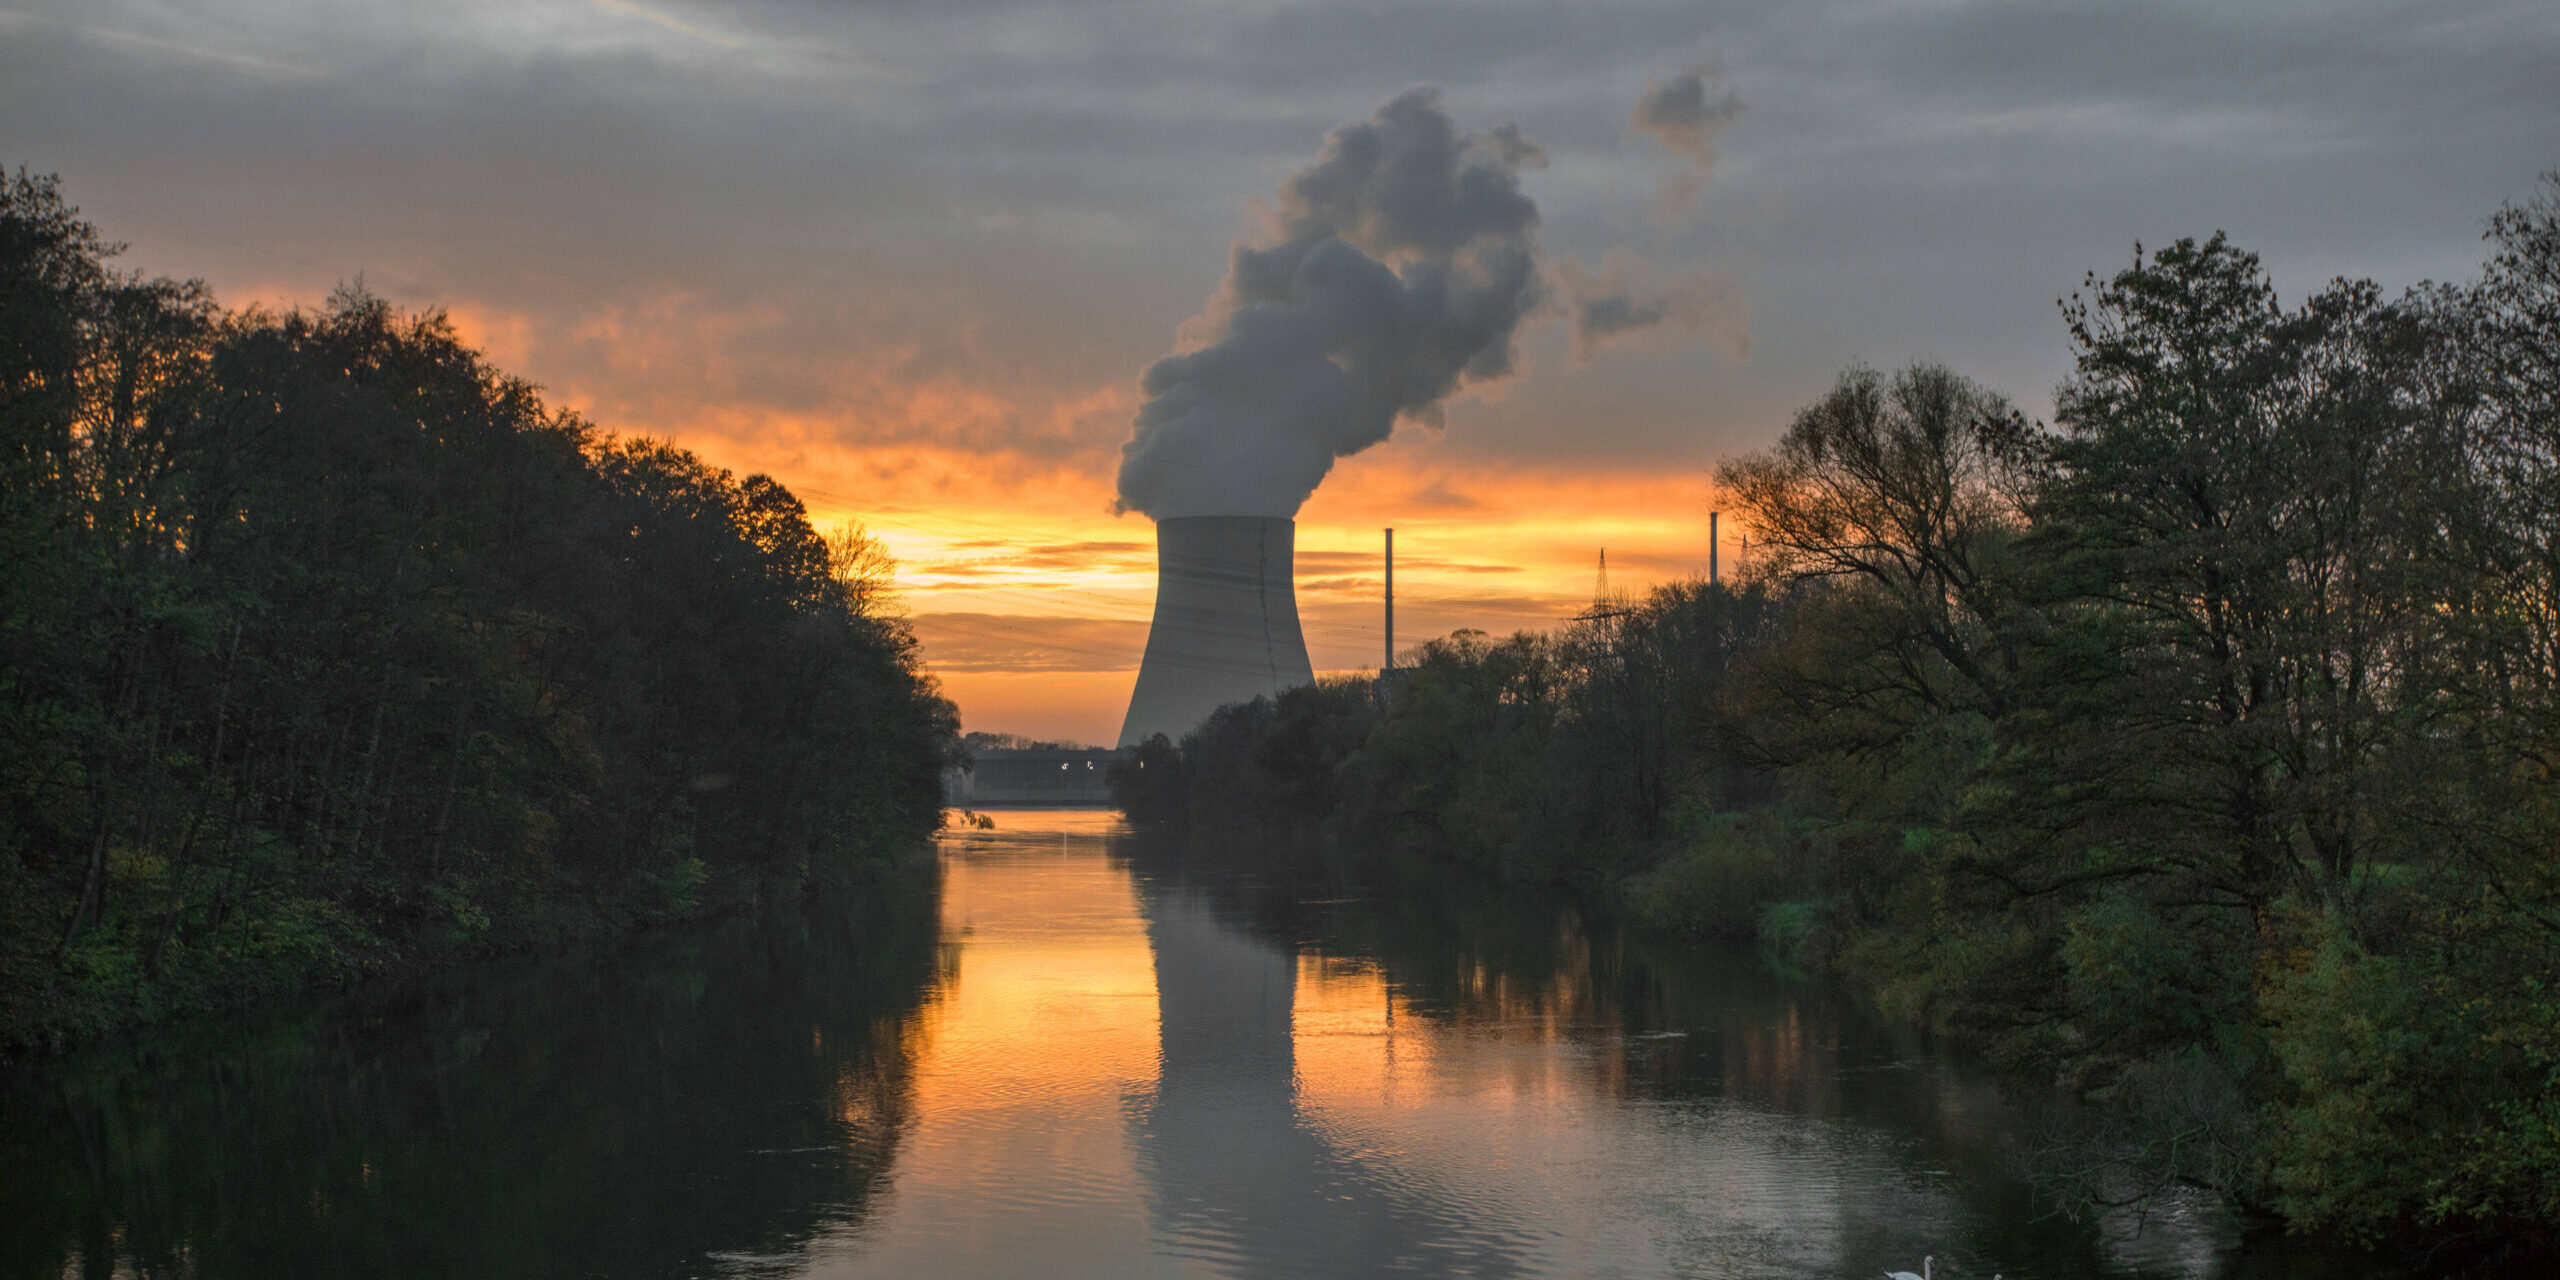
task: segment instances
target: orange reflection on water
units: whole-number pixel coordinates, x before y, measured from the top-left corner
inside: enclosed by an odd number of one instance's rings
[[[1400,1090],[1416,1082],[1428,1082],[1433,1072],[1437,1041],[1427,1026],[1416,1023],[1409,1009],[1399,1014],[1384,976],[1374,964],[1310,952],[1298,956],[1292,1030],[1298,1089],[1302,1097],[1317,1099],[1373,1098],[1393,1106]]]
[[[1087,1095],[1145,1087],[1154,1077],[1158,1035],[1153,967],[1129,878],[1087,851],[1048,852],[1012,848],[990,852],[963,851],[946,860],[943,910],[945,934],[965,940],[964,960],[946,980],[917,1031],[926,1067],[918,1080],[918,1102],[930,1117],[966,1117],[976,1113],[1077,1109],[1090,1104]],[[1120,1144],[1116,1127],[1109,1136],[1115,1152]]]
[[[1129,877],[1099,854],[1098,840],[1107,815],[1095,814],[1093,832],[946,834],[942,910],[946,968],[928,1005],[905,1027],[913,1103],[890,1210],[854,1239],[822,1245],[815,1274],[999,1274],[1025,1257],[1111,1255],[1144,1245],[1144,1199],[1121,1117],[1123,1099],[1152,1087],[1156,1072],[1158,1025],[1153,962]],[[858,1112],[869,1100],[845,1098]]]
[[[1631,1069],[1621,1010],[1599,991],[1589,939],[1565,925],[1552,968],[1531,978],[1474,961],[1451,975],[1442,996],[1420,1009],[1370,961],[1303,953],[1298,962],[1297,1054],[1302,1090],[1312,1098],[1341,1101],[1365,1092],[1384,1098],[1420,1083],[1437,1092],[1473,1095],[1483,1101],[1538,1101],[1547,1104],[1624,1096]],[[1507,1046],[1503,1052],[1453,1052],[1458,1041]]]
[[[1722,1038],[1724,1086],[1729,1095],[1771,1107],[1807,1114],[1825,1114],[1835,1108],[1841,1066],[1837,1041],[1807,1026],[1801,1007],[1791,1001],[1780,1011],[1770,1011],[1728,1027]]]
[[[1294,1035],[1299,1103],[1304,1113],[1338,1144],[1377,1155],[1400,1154],[1442,1170],[1473,1169],[1500,1182],[1512,1171],[1536,1167],[1559,1115],[1588,1115],[1607,1110],[1627,1089],[1627,1060],[1615,1013],[1595,998],[1586,947],[1566,947],[1567,964],[1541,980],[1525,981],[1473,964],[1454,978],[1455,999],[1420,1011],[1373,962],[1306,953],[1298,957]]]

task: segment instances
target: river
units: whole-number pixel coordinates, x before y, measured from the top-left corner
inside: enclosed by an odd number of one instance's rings
[[[2041,1124],[1954,1056],[1755,956],[1626,938],[1549,899],[1468,886],[1431,867],[1354,877],[1288,852],[1137,840],[1105,812],[1012,812],[942,837],[940,881],[493,966],[300,1011],[206,1020],[12,1073],[0,1088],[0,1276],[1362,1277],[1367,1275],[1869,1277],[1936,1258],[1936,1276],[2256,1278],[2319,1272],[2256,1243],[2201,1199],[2073,1219],[2019,1178],[2016,1156]]]

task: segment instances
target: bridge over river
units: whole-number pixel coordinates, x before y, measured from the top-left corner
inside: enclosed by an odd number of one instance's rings
[[[1121,752],[1100,748],[972,749],[973,766],[948,768],[944,775],[945,800],[952,807],[973,809],[1019,806],[1069,808],[1110,806],[1111,800],[1106,779],[1108,770]]]

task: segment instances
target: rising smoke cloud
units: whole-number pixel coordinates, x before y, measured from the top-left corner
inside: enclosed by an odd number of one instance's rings
[[[1538,149],[1509,124],[1484,134],[1462,133],[1439,107],[1437,90],[1417,89],[1394,98],[1367,121],[1334,130],[1318,160],[1282,183],[1267,244],[1236,244],[1225,281],[1195,328],[1207,344],[1157,360],[1142,376],[1143,403],[1122,456],[1115,511],[1138,511],[1156,519],[1203,515],[1292,517],[1336,460],[1385,440],[1399,418],[1437,424],[1442,402],[1462,386],[1499,380],[1512,372],[1514,337],[1547,296],[1535,243],[1537,208],[1519,188],[1519,174],[1545,162]]]
[[[1714,68],[1702,64],[1660,83],[1650,81],[1628,125],[1633,132],[1650,134],[1692,162],[1693,170],[1668,177],[1655,203],[1656,217],[1668,220],[1696,200],[1716,160],[1715,140],[1718,134],[1742,114],[1744,107],[1735,91],[1720,86],[1720,76]]]
[[[1751,349],[1746,298],[1722,276],[1702,273],[1680,278],[1660,287],[1644,287],[1630,281],[1654,274],[1641,259],[1619,250],[1606,252],[1597,271],[1569,259],[1557,263],[1553,272],[1564,294],[1570,316],[1574,363],[1587,364],[1603,342],[1646,330],[1670,328],[1704,336],[1711,345],[1730,360],[1747,360]]]

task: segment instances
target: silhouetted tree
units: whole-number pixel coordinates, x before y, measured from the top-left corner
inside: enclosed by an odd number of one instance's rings
[[[790,492],[766,476],[737,479],[666,443],[610,438],[482,363],[439,314],[407,315],[356,289],[312,313],[220,312],[199,285],[124,277],[103,265],[113,252],[45,180],[19,175],[0,193],[0,763],[0,1042],[55,1039],[180,1009],[839,880],[897,856],[940,822],[939,769],[957,747],[955,715],[918,670],[913,637],[880,611],[886,564],[853,530],[829,544]]]

